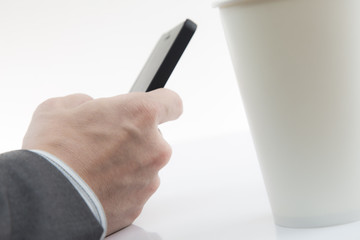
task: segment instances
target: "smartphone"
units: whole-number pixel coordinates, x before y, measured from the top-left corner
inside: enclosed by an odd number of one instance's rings
[[[186,19],[186,20],[161,36],[139,75],[130,90],[130,92],[146,92],[154,90],[158,88],[163,88],[186,48],[196,30],[197,26],[193,21]]]

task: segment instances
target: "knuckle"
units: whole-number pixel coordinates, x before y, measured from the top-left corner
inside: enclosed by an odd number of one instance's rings
[[[149,191],[150,195],[154,194],[158,189],[160,186],[160,177],[157,175],[154,179],[149,185]]]
[[[44,111],[52,109],[55,107],[57,107],[59,102],[59,98],[50,98],[44,101],[40,104],[38,106],[36,110],[39,111]]]
[[[160,169],[164,167],[169,161],[172,154],[172,149],[168,143],[164,141],[161,145],[160,143],[159,145],[154,158],[154,166],[158,169]]]
[[[94,99],[90,96],[86,94],[82,93],[76,93],[74,94],[68,95],[67,97],[75,98],[80,100],[87,101],[93,100]]]
[[[94,99],[88,95],[80,93],[75,93],[77,94],[72,94],[64,97],[62,98],[62,102],[63,106],[68,108],[75,107],[82,105],[82,104],[92,100]]]
[[[93,98],[88,95],[79,93],[77,94],[72,94],[67,96],[61,97],[50,98],[46,100],[43,102],[38,106],[37,111],[47,111],[55,109],[63,108],[67,108],[75,106],[77,106],[88,101],[93,100]]]

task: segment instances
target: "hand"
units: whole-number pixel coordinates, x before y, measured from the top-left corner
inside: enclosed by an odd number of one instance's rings
[[[103,206],[108,222],[108,234],[112,233],[131,224],[140,213],[146,201],[155,192],[159,185],[158,171],[169,161],[171,154],[171,149],[158,130],[158,124],[178,118],[182,112],[182,103],[178,95],[169,90],[160,89],[147,93],[132,93],[109,98],[93,99],[87,95],[77,94],[64,97],[50,99],[41,104],[34,113],[32,121],[23,141],[23,149],[37,149],[49,152],[62,160],[71,167],[83,178],[96,194]]]

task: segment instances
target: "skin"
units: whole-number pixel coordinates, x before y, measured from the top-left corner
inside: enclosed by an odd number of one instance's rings
[[[83,94],[76,94],[47,100],[37,108],[23,141],[23,149],[37,149],[46,151],[58,157],[72,168],[83,178],[96,194],[103,206],[107,219],[108,224],[107,235],[117,231],[131,224],[138,216],[147,200],[157,189],[160,183],[158,173],[169,161],[171,154],[171,149],[169,145],[163,138],[158,129],[158,124],[177,119],[182,114],[182,101],[176,93],[165,89],[160,89],[147,93],[133,93],[107,98],[95,99]]]

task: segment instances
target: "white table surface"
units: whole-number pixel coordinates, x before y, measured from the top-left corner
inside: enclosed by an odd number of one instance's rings
[[[171,161],[161,172],[162,185],[146,205],[142,213],[133,225],[108,237],[107,240],[224,240],[236,239],[257,240],[323,240],[332,240],[336,239],[347,240],[360,239],[360,222],[326,228],[304,229],[291,229],[276,226],[273,221],[269,204],[256,156],[249,133],[245,132],[228,135],[217,136],[180,143],[173,144],[173,155]]]

